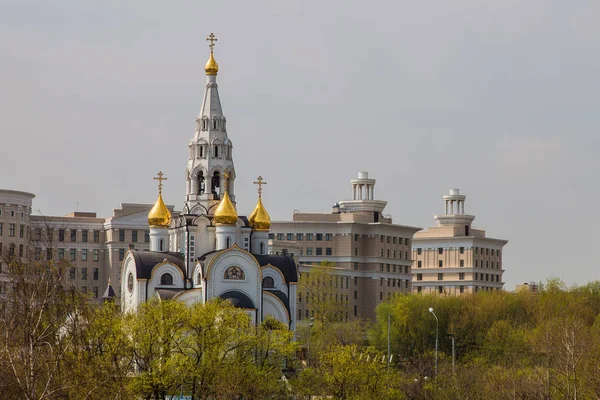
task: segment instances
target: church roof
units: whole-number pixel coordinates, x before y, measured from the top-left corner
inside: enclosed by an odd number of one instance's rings
[[[115,292],[111,284],[110,280],[109,279],[108,285],[102,297],[102,299],[104,299],[106,300],[115,298],[116,296]]]
[[[278,269],[283,274],[286,283],[293,282],[298,282],[298,272],[297,267],[292,257],[288,255],[260,255],[252,254],[255,258],[261,267],[263,267],[269,264]],[[206,253],[197,259],[201,263],[203,271],[203,275],[206,276],[206,267],[214,255],[220,251],[215,250]]]
[[[254,256],[262,267],[269,264],[280,270],[285,277],[286,283],[293,282],[298,282],[298,272],[297,267],[292,257],[288,255],[254,255]]]
[[[224,293],[219,296],[221,299],[229,300],[236,308],[255,309],[256,308],[254,304],[250,298],[245,294],[238,291],[232,290]]]
[[[185,290],[179,289],[155,289],[158,294],[161,300],[169,300],[176,296],[178,294],[184,291]]]
[[[277,297],[282,301],[285,306],[287,310],[289,315],[291,315],[289,301],[288,297],[284,292],[277,290],[264,290],[265,292],[269,292]]]
[[[133,250],[131,252],[136,264],[136,274],[138,279],[150,279],[152,270],[157,264],[167,261],[179,267],[184,275],[186,274],[185,267],[184,257],[182,253],[168,252],[161,252],[145,251]]]

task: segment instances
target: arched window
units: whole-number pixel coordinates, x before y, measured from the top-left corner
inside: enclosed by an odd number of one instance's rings
[[[204,118],[202,121],[202,130],[206,131],[208,127],[208,123],[207,119]]]
[[[213,119],[213,129],[217,129],[218,123],[217,119]]]
[[[127,285],[129,293],[132,293],[133,291],[134,282],[134,278],[132,273],[131,271],[128,275]]]
[[[173,285],[173,276],[169,273],[165,273],[161,276],[160,281],[160,285]]]
[[[261,242],[260,245],[260,253],[261,255],[264,254],[264,242]]]
[[[213,176],[212,179],[212,191],[213,195],[217,196],[220,195],[220,184],[221,178],[220,180],[220,175],[219,171],[215,171]]]
[[[219,147],[218,145],[214,145],[214,156],[215,158],[219,158]]]
[[[200,158],[204,158],[204,145],[199,145],[198,148],[198,157]]]
[[[201,285],[201,281],[202,281],[200,272],[197,273],[196,281],[196,285]]]
[[[273,278],[269,276],[268,276],[263,279],[263,288],[275,288],[275,283]]]
[[[232,266],[228,268],[227,268],[224,274],[224,279],[233,280],[241,280],[245,279],[245,274],[243,270],[240,267],[236,266]]]
[[[229,248],[231,246],[231,242],[230,237],[227,237],[226,240],[226,248]]]
[[[202,171],[199,171],[198,174],[198,194],[203,194],[205,191],[205,179]]]
[[[164,241],[163,239],[160,239],[159,244],[159,251],[163,251]]]

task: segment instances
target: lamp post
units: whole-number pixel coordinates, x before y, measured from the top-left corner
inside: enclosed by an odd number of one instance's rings
[[[312,328],[314,324],[314,318],[312,318],[310,319],[309,330],[308,342],[307,361],[307,367],[311,366],[310,365],[310,345],[312,333]]]
[[[432,313],[436,320],[436,340],[435,349],[435,378],[437,378],[438,370],[438,339],[439,325],[439,321],[437,316],[434,311],[434,309],[430,307],[428,312]]]
[[[391,313],[392,312],[388,313],[387,330],[387,368],[389,372],[390,366],[390,333],[391,317]]]

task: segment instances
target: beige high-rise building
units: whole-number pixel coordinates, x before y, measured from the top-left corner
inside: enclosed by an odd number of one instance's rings
[[[397,293],[410,293],[412,276],[411,271],[411,246],[413,234],[421,228],[394,224],[390,215],[382,214],[387,202],[375,199],[374,188],[376,181],[369,178],[367,172],[360,172],[357,179],[351,180],[352,198],[335,204],[330,213],[310,213],[294,212],[292,221],[274,221],[271,226],[272,251],[288,253],[299,261],[301,275],[309,272],[324,260],[334,263],[332,284],[336,298],[346,307],[338,319],[345,320],[354,318],[375,319],[375,306]],[[314,314],[310,304],[306,304],[306,295],[299,291],[297,297],[298,320],[309,318]]]
[[[414,293],[432,293],[452,295],[482,291],[502,290],[504,284],[502,277],[504,271],[502,263],[502,250],[508,241],[486,237],[485,230],[471,228],[474,216],[465,214],[465,204],[466,196],[460,194],[459,189],[451,189],[448,195],[443,196],[445,207],[444,214],[433,216],[438,225],[427,230],[416,233],[414,237],[412,254],[413,262],[413,272],[412,289]]]

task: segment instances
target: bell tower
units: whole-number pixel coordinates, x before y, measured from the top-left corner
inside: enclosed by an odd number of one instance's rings
[[[227,134],[226,119],[223,114],[216,79],[219,67],[214,57],[214,47],[217,39],[212,32],[206,40],[209,41],[210,55],[205,67],[206,77],[206,82],[202,105],[199,114],[196,118],[195,134],[189,143],[189,156],[186,171],[186,195],[183,214],[213,214],[218,203],[223,197],[226,189],[231,200],[235,204],[234,186],[235,172],[232,154],[232,143]],[[229,171],[229,179],[225,181],[225,171]]]

